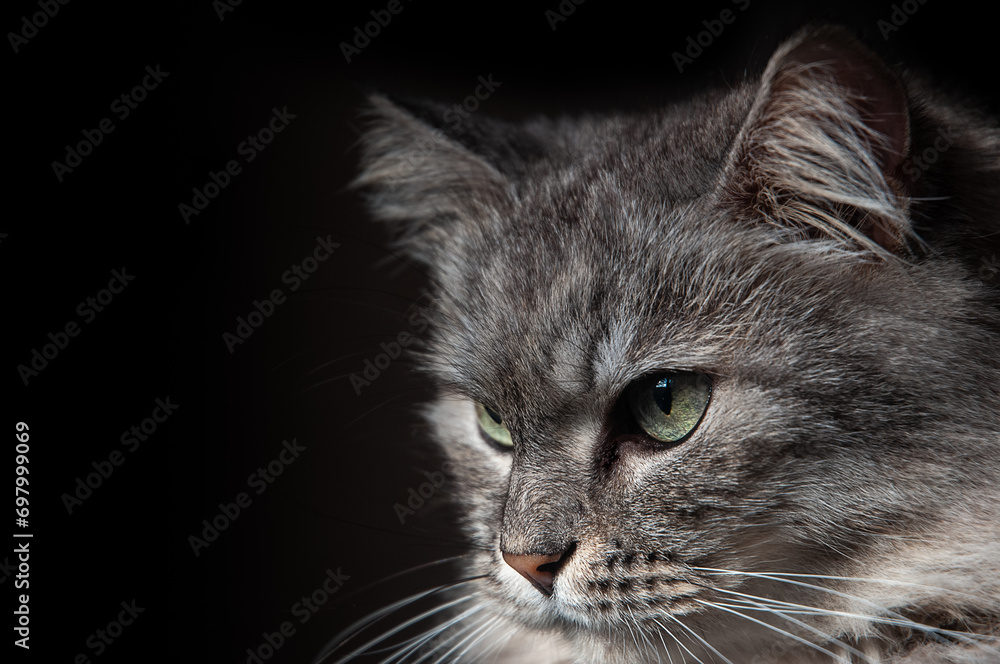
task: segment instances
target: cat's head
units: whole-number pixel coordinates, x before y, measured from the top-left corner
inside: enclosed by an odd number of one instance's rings
[[[468,573],[487,575],[466,589],[504,624],[560,633],[575,643],[583,661],[657,661],[651,653],[687,649],[709,662],[716,650],[734,661],[781,641],[770,662],[817,652],[804,644],[882,652],[912,619],[938,628],[972,614],[997,617],[1000,582],[997,487],[1000,476],[1000,371],[996,294],[975,278],[967,250],[983,225],[995,224],[996,191],[967,194],[958,179],[996,179],[996,149],[971,117],[924,102],[875,56],[839,29],[805,30],[778,49],[760,79],[662,111],[508,125],[476,114],[446,123],[445,107],[373,99],[374,120],[363,139],[363,175],[374,215],[391,224],[402,248],[429,271],[434,291],[433,328],[423,350],[423,364],[441,390],[428,412],[443,450],[454,466],[452,484],[474,550]],[[950,138],[934,169],[913,178],[913,157],[945,131]]]

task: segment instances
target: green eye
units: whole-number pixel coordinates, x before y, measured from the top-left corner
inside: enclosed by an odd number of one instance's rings
[[[700,422],[707,408],[711,396],[712,380],[705,374],[685,372],[670,372],[636,382],[630,389],[627,397],[629,407],[636,422],[646,434],[658,441],[666,443],[676,443],[690,434]]]
[[[493,441],[498,445],[505,448],[512,448],[513,444],[510,432],[504,424],[501,417],[495,412],[483,405],[477,402],[476,406],[477,422],[482,431]]]

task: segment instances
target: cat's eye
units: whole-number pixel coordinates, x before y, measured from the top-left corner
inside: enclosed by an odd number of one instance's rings
[[[476,405],[476,412],[478,425],[485,435],[496,444],[503,448],[513,448],[513,443],[510,432],[504,424],[501,416],[489,408],[477,402]]]
[[[637,425],[650,437],[664,443],[678,443],[692,433],[699,424],[707,409],[712,389],[712,379],[705,374],[689,372],[667,372],[637,381],[630,387],[627,397],[628,405]]]

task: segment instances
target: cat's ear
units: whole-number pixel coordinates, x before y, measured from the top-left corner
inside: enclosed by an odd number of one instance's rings
[[[875,55],[844,30],[833,26],[805,30],[782,45],[770,60],[748,116],[735,141],[722,177],[721,199],[741,217],[773,224],[797,237],[832,237],[880,254],[903,253],[912,234],[908,213],[909,185],[902,172],[909,148],[910,132],[906,93],[900,81]]]
[[[471,114],[459,115],[455,110],[428,102],[396,99],[375,95],[370,98],[370,121],[361,139],[361,173],[354,183],[365,191],[373,216],[390,224],[402,248],[412,257],[424,262],[433,262],[436,248],[444,246],[458,224],[481,223],[509,201],[515,182],[523,172],[524,160],[505,125]]]

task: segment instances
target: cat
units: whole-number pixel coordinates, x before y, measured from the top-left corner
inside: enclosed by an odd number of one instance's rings
[[[760,77],[662,110],[510,124],[476,114],[446,125],[441,105],[373,96],[359,179],[374,217],[389,225],[402,252],[428,270],[434,295],[433,325],[418,358],[438,390],[426,416],[454,473],[449,479],[469,543],[461,579],[435,597],[451,616],[398,648],[398,661],[626,664],[654,662],[958,664],[1000,661],[1000,284],[983,266],[1000,254],[1000,134],[991,118],[890,67],[843,28],[822,26],[805,28],[779,46]],[[347,647],[325,661],[348,661]]]

